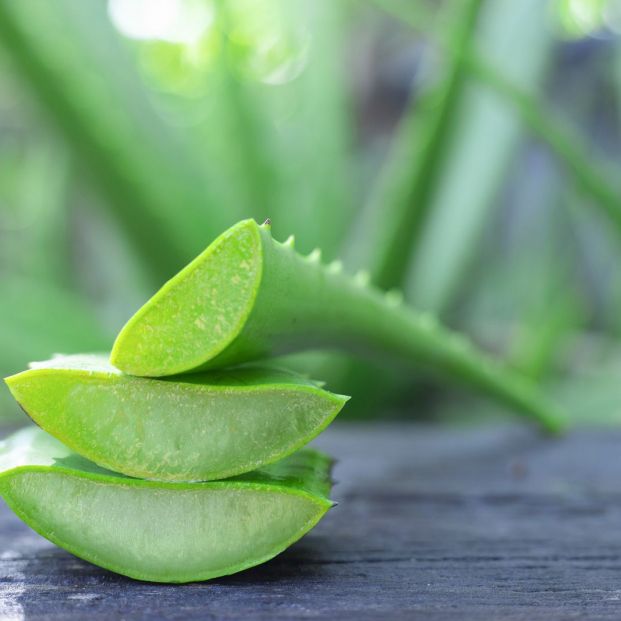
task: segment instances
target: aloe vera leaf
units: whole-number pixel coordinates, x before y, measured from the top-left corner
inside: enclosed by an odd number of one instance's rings
[[[454,127],[457,107],[467,76],[465,60],[474,38],[483,0],[465,0],[449,7],[451,18],[451,51],[437,85],[411,106],[400,125],[389,157],[372,192],[368,209],[371,221],[369,228],[372,241],[361,247],[368,249],[371,256],[367,258],[373,282],[384,289],[403,286],[413,246],[420,236],[428,214],[431,195],[446,156],[448,143]]]
[[[483,237],[491,219],[503,203],[496,199],[523,138],[521,123],[512,110],[493,93],[473,80],[469,80],[457,106],[456,130],[451,136],[442,170],[435,185],[423,233],[412,253],[409,280],[411,286],[405,296],[419,307],[437,313],[451,312],[456,301],[469,287],[469,276],[480,253]],[[483,58],[506,78],[530,93],[540,81],[549,64],[552,39],[544,8],[539,0],[526,0],[516,3],[511,0],[500,0],[486,4],[480,18],[480,27],[476,42],[479,58]],[[515,55],[517,48],[523,51]]]
[[[189,582],[227,575],[267,561],[284,550],[314,527],[332,505],[327,496],[331,486],[329,475],[331,460],[323,454],[307,449],[264,469],[223,481],[192,483],[156,482],[130,478],[103,469],[76,454],[42,430],[29,428],[18,432],[0,444],[0,494],[19,517],[41,535],[72,553],[99,566],[133,578],[158,582]]]
[[[291,240],[281,244],[272,239],[269,224],[259,225],[251,220],[244,220],[227,230],[200,255],[169,282],[129,320],[116,339],[111,356],[111,363],[129,374],[145,376],[162,376],[237,364],[279,353],[321,347],[362,348],[376,352],[382,352],[409,363],[421,363],[478,388],[539,421],[550,429],[557,429],[560,423],[557,414],[530,383],[498,365],[461,337],[439,326],[432,316],[419,314],[402,306],[393,294],[385,294],[367,285],[364,278],[345,276],[337,262],[323,267],[317,251],[305,258],[295,252]]]
[[[250,471],[291,454],[320,433],[335,418],[348,398],[331,394],[312,382],[290,372],[252,367],[159,380],[125,375],[110,365],[106,356],[96,355],[56,356],[50,361],[31,364],[32,368],[5,380],[16,400],[38,425],[78,453],[101,466],[129,476],[167,481],[190,481],[220,479]]]

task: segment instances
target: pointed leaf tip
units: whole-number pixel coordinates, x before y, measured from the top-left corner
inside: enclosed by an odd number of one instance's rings
[[[270,218],[266,218],[266,219],[261,226],[267,228],[271,228],[271,226],[272,222]]]
[[[288,247],[290,248],[294,248],[295,246],[295,236],[292,234],[287,238],[283,244],[283,245]]]

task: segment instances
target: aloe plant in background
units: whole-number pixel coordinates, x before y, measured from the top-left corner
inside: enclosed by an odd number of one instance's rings
[[[27,281],[38,301],[52,285],[64,297],[66,287],[83,299],[80,304],[93,324],[90,336],[60,337],[73,322],[66,312],[51,332],[43,315],[28,322],[29,342],[10,335],[2,369],[17,372],[29,359],[46,357],[54,351],[106,350],[129,307],[194,256],[219,232],[242,217],[273,218],[278,238],[294,232],[303,251],[322,246],[329,261],[342,253],[349,268],[367,267],[387,285],[397,284],[413,304],[442,313],[448,322],[499,349],[515,347],[507,341],[508,328],[498,340],[497,317],[481,315],[472,320],[469,309],[485,281],[486,242],[493,224],[506,210],[495,198],[514,172],[507,163],[525,156],[515,129],[521,118],[573,172],[571,179],[614,219],[615,193],[579,139],[567,143],[565,127],[551,116],[536,86],[543,75],[554,74],[557,34],[547,26],[551,11],[541,4],[446,0],[437,16],[430,4],[383,0],[358,6],[340,2],[268,2],[267,13],[243,11],[235,1],[215,7],[211,26],[193,43],[163,40],[128,41],[108,22],[104,3],[21,1],[9,0],[0,7],[0,43],[16,77],[29,86],[39,107],[63,139],[71,173],[48,171],[50,183],[65,177],[67,210],[59,210],[56,223],[68,231],[68,257],[62,259],[63,284],[40,284],[45,272],[27,262],[3,272],[0,282],[3,291],[14,278]],[[393,141],[414,165],[399,167],[400,157],[387,157],[383,166],[367,126],[370,113],[359,90],[367,56],[394,55],[399,46],[416,51],[412,42],[424,48],[424,67],[436,74],[437,107],[423,107],[431,99],[414,90],[403,125]],[[388,384],[358,368],[325,377],[339,390],[349,376],[354,396],[372,383],[378,391],[373,411],[390,396],[408,391],[419,375]],[[118,239],[130,249],[122,258],[123,270],[110,259],[110,239]],[[270,71],[257,74],[255,52],[268,62]],[[280,37],[288,43],[265,52],[264,43]],[[18,300],[3,310],[10,318],[19,316]],[[29,111],[8,109],[13,118],[35,118]],[[387,21],[373,5],[387,8],[398,20]],[[502,49],[508,43],[529,53],[511,54]],[[555,325],[555,317],[544,313],[539,325]],[[569,308],[575,298],[571,292],[558,298]],[[365,214],[353,207],[370,197]],[[388,232],[381,245],[367,241]],[[367,171],[386,168],[378,179]],[[76,249],[75,238],[89,241]],[[496,122],[492,141],[489,120]],[[105,290],[94,291],[94,279]],[[134,274],[148,274],[146,283]]]

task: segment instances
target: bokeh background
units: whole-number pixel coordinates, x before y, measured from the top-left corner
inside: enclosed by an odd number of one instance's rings
[[[367,268],[378,287],[403,289],[407,303],[430,312],[540,383],[563,404],[577,423],[621,423],[621,131],[621,0],[53,0],[1,0],[0,5],[0,372],[6,376],[54,353],[107,350],[126,319],[163,283],[227,227],[242,218],[271,219],[277,240],[294,233],[302,253],[321,246],[326,260],[341,257],[351,272]],[[388,366],[384,361],[318,355],[293,358],[289,363],[328,380],[330,388],[354,395],[342,418],[399,416],[468,421],[500,414],[496,407],[431,378]],[[5,388],[0,395],[0,412],[7,421],[19,415]]]

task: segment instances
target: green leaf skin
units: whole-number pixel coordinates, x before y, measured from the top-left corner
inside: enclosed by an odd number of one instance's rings
[[[199,256],[171,280],[133,316],[118,335],[111,354],[112,364],[128,373],[141,376],[163,376],[212,368],[221,368],[273,355],[311,348],[340,346],[346,349],[363,349],[386,353],[409,364],[422,364],[475,387],[541,422],[550,431],[558,430],[561,425],[559,415],[526,379],[499,365],[460,336],[441,327],[431,315],[418,313],[402,306],[394,293],[385,294],[367,284],[363,274],[353,278],[343,274],[339,263],[321,265],[318,250],[305,258],[294,251],[292,240],[281,244],[272,239],[269,224],[259,225],[252,220],[244,220],[223,233]]]
[[[125,375],[110,365],[104,355],[75,355],[33,364],[31,369],[6,379],[13,396],[38,425],[76,452],[103,467],[133,477],[172,481],[197,481],[219,479],[250,471],[289,455],[311,440],[331,422],[347,401],[347,397],[331,394],[312,382],[290,372],[252,367],[218,372],[208,372],[162,380]]]
[[[30,428],[18,432],[0,444],[0,494],[19,517],[38,533],[77,556],[107,569],[137,579],[159,582],[186,582],[204,580],[231,574],[266,561],[280,553],[314,527],[332,505],[327,496],[331,486],[329,475],[331,460],[323,454],[307,449],[264,469],[222,481],[191,483],[155,482],[129,478],[102,469],[81,457],[41,430]]]

